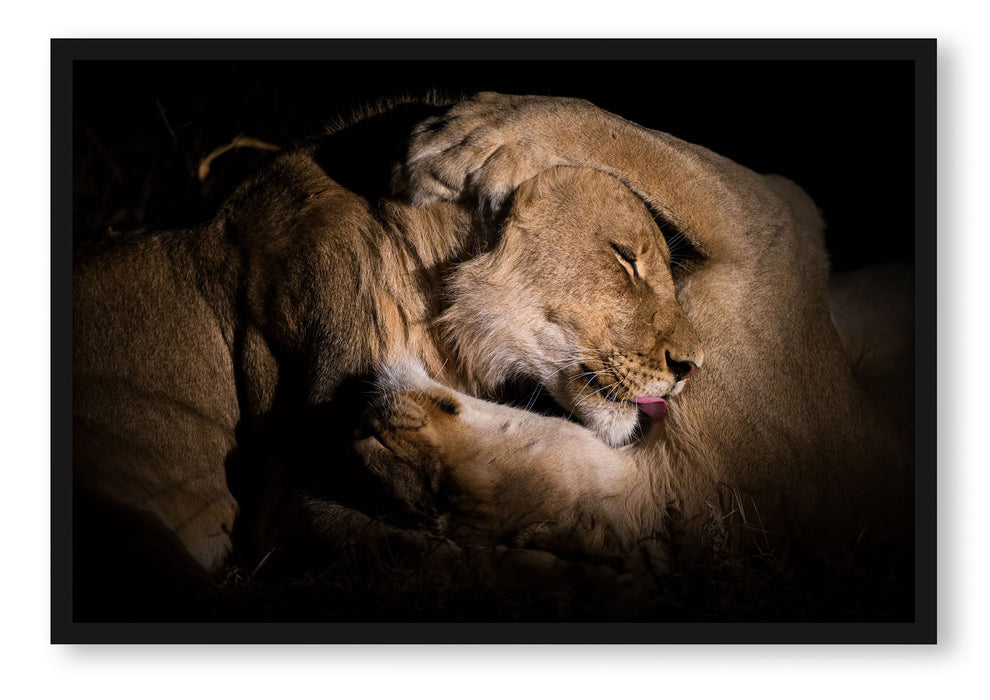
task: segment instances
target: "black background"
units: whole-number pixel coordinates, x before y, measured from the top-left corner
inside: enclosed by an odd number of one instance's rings
[[[205,182],[198,182],[195,169],[203,156],[241,134],[282,146],[322,130],[327,122],[372,99],[437,90],[451,97],[486,89],[510,93],[578,96],[636,122],[705,146],[757,171],[784,174],[805,188],[823,211],[835,270],[881,261],[912,261],[914,248],[914,155],[915,129],[914,62],[904,60],[608,60],[588,56],[590,60],[196,60],[76,60],[73,65],[73,241],[87,240],[110,228],[155,227],[191,223],[208,215],[235,183],[266,156],[263,151],[241,148],[216,159]]]

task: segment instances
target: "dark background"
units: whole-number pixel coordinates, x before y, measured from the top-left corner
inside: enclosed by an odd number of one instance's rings
[[[583,97],[630,120],[701,144],[757,171],[784,174],[805,188],[823,211],[835,270],[881,261],[914,261],[914,63],[906,60],[595,60],[382,60],[274,61],[76,60],[73,65],[73,239],[76,244],[112,229],[171,226],[194,222],[207,216],[237,182],[268,155],[250,147],[228,152],[214,161],[209,176],[201,183],[196,176],[198,162],[212,150],[241,134],[281,146],[321,131],[326,123],[371,99],[437,90],[452,97],[481,90]]]

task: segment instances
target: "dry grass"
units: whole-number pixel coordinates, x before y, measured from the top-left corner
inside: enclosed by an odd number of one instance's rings
[[[359,539],[327,548],[309,542],[296,549],[270,551],[255,566],[232,565],[220,587],[237,619],[337,621],[601,621],[731,622],[740,621],[868,622],[907,621],[913,619],[913,559],[909,545],[855,546],[837,557],[792,547],[786,552],[769,551],[733,554],[724,550],[704,560],[665,573],[635,556],[624,562],[557,558],[545,552],[502,547],[463,547],[425,533],[412,531],[395,537]]]

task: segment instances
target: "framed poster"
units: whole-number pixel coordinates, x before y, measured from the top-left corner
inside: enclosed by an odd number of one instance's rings
[[[934,434],[914,420],[914,360],[934,349],[934,41],[53,41],[53,642],[934,642]],[[393,368],[412,358],[428,379],[410,379]]]

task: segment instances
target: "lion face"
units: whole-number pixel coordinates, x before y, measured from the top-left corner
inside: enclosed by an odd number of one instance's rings
[[[666,412],[668,399],[681,391],[687,378],[701,366],[704,357],[696,336],[675,296],[669,249],[645,205],[617,180],[594,171],[557,167],[520,186],[498,248],[460,267],[451,281],[452,305],[441,319],[470,372],[489,390],[506,377],[525,375],[546,387],[558,403],[610,444],[619,446],[630,439],[639,423],[641,411],[658,421]]]

